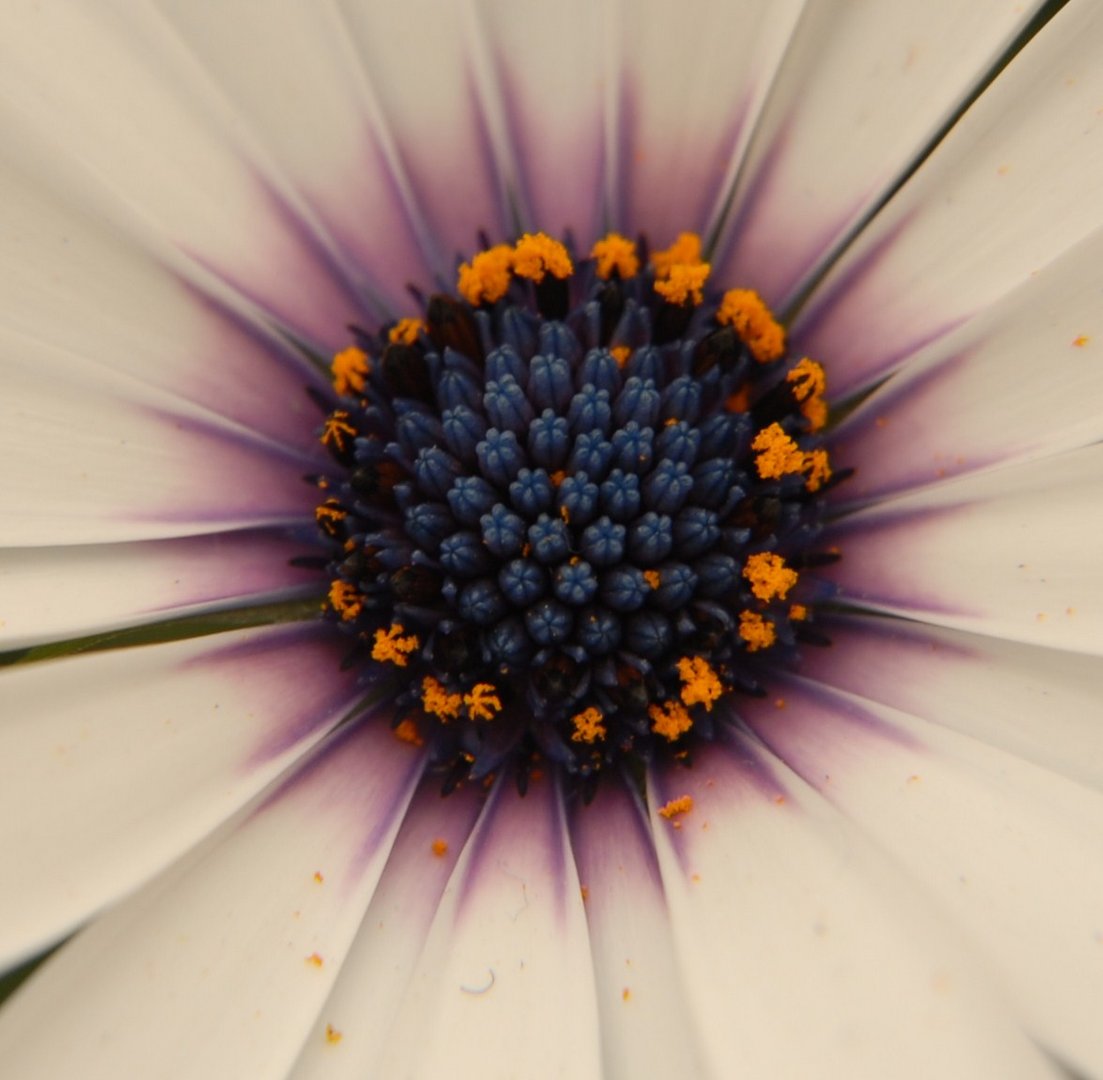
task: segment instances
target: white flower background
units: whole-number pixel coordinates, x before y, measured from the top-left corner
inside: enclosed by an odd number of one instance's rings
[[[0,1009],[0,1073],[22,1077],[950,1077],[1103,1076],[1103,200],[1103,6],[1071,0],[987,86],[992,67],[1046,5],[998,0],[763,0],[484,2],[4,2],[0,26],[0,650],[0,961],[15,969],[65,940]],[[420,754],[379,723],[355,722],[356,672],[340,672],[341,645],[315,619],[318,579],[287,563],[311,544],[314,491],[300,479],[323,461],[305,386],[325,383],[294,340],[324,355],[346,342],[346,324],[413,312],[405,283],[450,285],[456,253],[529,227],[571,233],[582,248],[611,226],[665,244],[685,228],[709,238],[715,283],[754,286],[790,318],[792,348],[825,363],[834,400],[862,400],[830,434],[833,460],[858,472],[833,493],[841,611],[823,620],[833,646],[812,650],[688,769],[654,768],[643,803],[611,783],[585,811],[546,779],[521,799],[509,785],[442,800]],[[654,808],[682,793],[696,802],[677,831]],[[980,87],[984,91],[916,170],[925,151]]]

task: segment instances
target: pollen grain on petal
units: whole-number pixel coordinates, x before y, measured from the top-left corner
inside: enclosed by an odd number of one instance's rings
[[[658,809],[659,815],[677,825],[676,819],[692,811],[694,804],[693,797],[688,794],[673,798]]]

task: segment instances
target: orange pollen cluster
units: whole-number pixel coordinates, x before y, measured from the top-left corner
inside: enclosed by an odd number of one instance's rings
[[[802,413],[808,421],[810,430],[814,432],[822,429],[827,419],[827,406],[823,396],[826,390],[826,376],[821,365],[807,358],[802,358],[786,376],[786,382],[790,384],[793,395],[800,407]]]
[[[673,741],[691,729],[694,723],[687,709],[682,704],[672,701],[666,701],[661,706],[653,704],[649,706],[648,713],[652,721],[651,731]]]
[[[344,581],[336,580],[331,583],[328,594],[328,602],[331,608],[340,615],[343,621],[351,621],[358,617],[363,609],[363,599],[353,585]]]
[[[779,424],[773,423],[759,432],[750,445],[756,454],[756,468],[761,479],[778,479],[787,475],[805,473],[807,490],[814,492],[820,489],[832,475],[826,450],[816,449],[806,453],[801,451],[794,440],[786,434]]]
[[[723,687],[718,677],[706,660],[700,657],[695,656],[679,658],[676,666],[683,685],[680,696],[684,705],[704,704],[707,710],[711,711],[712,705],[723,694]]]
[[[475,255],[470,262],[460,265],[458,277],[458,291],[467,302],[475,306],[485,303],[493,303],[505,295],[509,288],[513,264],[513,247],[501,243]]]
[[[632,353],[632,349],[628,346],[624,345],[612,345],[609,350],[616,361],[619,368],[623,370],[627,363]]]
[[[415,746],[423,746],[423,740],[417,727],[413,720],[409,718],[405,718],[395,727],[393,733],[400,741],[408,743]]]
[[[798,574],[786,565],[784,559],[777,554],[763,552],[749,556],[743,570],[743,576],[749,582],[753,596],[766,603],[776,598],[784,600],[789,592],[797,582]]]
[[[643,576],[649,587],[653,590],[658,589],[661,583],[661,571],[654,569],[650,569],[643,572]]]
[[[500,700],[494,692],[496,688],[490,683],[479,683],[474,685],[469,693],[464,695],[463,700],[472,719],[491,720],[502,708]]]
[[[388,331],[388,339],[391,344],[413,345],[426,327],[424,321],[419,318],[402,318]]]
[[[635,243],[621,235],[616,233],[610,233],[594,243],[589,256],[595,260],[595,269],[599,278],[606,281],[616,273],[622,278],[632,278],[639,272],[639,261]]]
[[[731,325],[748,346],[756,361],[764,363],[781,358],[785,350],[785,332],[758,293],[749,289],[734,289],[724,293],[716,318],[721,325]]]
[[[440,682],[432,676],[426,676],[422,682],[422,706],[427,713],[434,715],[445,722],[459,717],[463,704],[463,697],[458,693],[449,693]]]
[[[575,729],[571,737],[572,741],[592,744],[596,741],[605,739],[606,731],[601,711],[595,707],[591,706],[571,718],[571,722]]]
[[[699,235],[691,232],[682,232],[669,248],[651,253],[650,262],[658,279],[666,278],[677,264],[690,266],[703,263],[701,256],[702,247]]]
[[[524,234],[515,246],[513,253],[513,270],[516,275],[531,280],[538,285],[548,273],[559,279],[565,279],[573,273],[573,265],[564,244],[542,233]]]
[[[366,378],[370,371],[370,359],[367,353],[355,346],[351,346],[336,353],[331,363],[331,370],[335,392],[340,395],[363,392],[366,384]]]
[[[371,655],[376,661],[392,663],[399,667],[407,666],[410,654],[418,648],[420,642],[416,635],[404,635],[404,629],[401,624],[396,623],[386,630],[377,629],[374,634],[374,642]]]
[[[356,427],[350,422],[351,418],[349,412],[342,410],[337,410],[325,419],[320,440],[322,444],[340,453],[344,453],[350,448],[351,442],[357,435]]]
[[[700,304],[703,299],[703,288],[710,271],[710,265],[706,263],[680,264],[672,266],[668,274],[662,280],[656,280],[654,287],[657,294],[670,303],[675,305]]]
[[[771,622],[756,612],[744,611],[740,615],[740,623],[739,632],[740,636],[746,644],[748,652],[754,652],[768,648],[776,642],[776,629]]]

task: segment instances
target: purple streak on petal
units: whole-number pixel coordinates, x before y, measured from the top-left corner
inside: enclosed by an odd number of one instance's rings
[[[268,211],[268,216],[282,226],[277,234],[259,235],[253,239],[258,248],[272,248],[268,262],[270,270],[265,282],[242,280],[239,274],[183,244],[178,245],[182,251],[244,298],[268,314],[275,323],[286,328],[316,351],[325,354],[346,344],[345,328],[349,322],[372,320],[372,310],[367,297],[360,295],[349,283],[344,269],[297,212],[259,176],[255,176],[257,199]]]
[[[662,895],[662,884],[649,825],[637,795],[619,778],[603,781],[589,806],[576,801],[569,815],[573,851],[581,883],[586,886],[588,878],[587,867],[622,863],[617,853],[632,851],[628,864],[639,871],[638,889]],[[591,896],[591,902],[600,902],[600,898]]]
[[[638,90],[632,86],[630,76],[622,81],[617,134],[618,160],[623,165],[616,179],[616,193],[621,209],[621,225],[628,233],[641,232],[647,235],[653,248],[663,248],[686,229],[705,234],[725,195],[733,148],[737,146],[748,118],[751,102],[745,97],[733,113],[711,152],[686,150],[674,160],[667,159],[668,168],[664,176],[653,173],[642,193],[633,165],[638,154],[645,160],[662,152],[658,147],[638,148],[639,107],[637,103]],[[642,215],[639,206],[643,193],[662,192],[663,198],[648,200],[653,204]],[[687,159],[696,165],[693,176],[685,176],[682,167]]]
[[[796,289],[816,271],[827,255],[840,241],[880,189],[880,185],[872,185],[863,193],[854,198],[849,207],[818,225],[815,232],[795,212],[791,229],[784,234],[770,237],[768,252],[757,251],[750,256],[740,250],[747,221],[753,221],[759,206],[767,197],[791,136],[792,117],[780,125],[769,150],[763,156],[756,175],[741,196],[731,219],[722,227],[721,236],[713,256],[714,278],[722,287],[750,287],[756,289],[776,311],[783,311],[793,300]]]
[[[538,845],[549,868],[549,878],[554,882],[564,882],[568,854],[564,849],[566,833],[561,793],[558,781],[546,776],[530,783],[526,796],[520,796],[510,778],[500,779],[491,794],[465,852],[468,863],[457,899],[456,918],[462,918],[469,912],[478,919],[478,896],[484,875],[509,875],[509,864],[503,853],[515,845]],[[566,899],[563,889],[557,889],[550,900],[559,919],[567,920]]]
[[[293,449],[326,460],[314,432],[318,424],[318,409],[308,397],[308,389],[330,396],[332,387],[319,370],[300,352],[219,297],[182,278],[181,285],[213,325],[212,340],[203,345],[211,360],[197,367],[191,382],[178,388],[178,392],[206,408],[286,444]]]
[[[569,230],[576,242],[588,249],[590,242],[597,237],[600,225],[604,191],[603,170],[604,142],[601,136],[591,139],[586,132],[580,133],[576,146],[578,155],[585,155],[581,162],[575,159],[561,163],[561,173],[541,179],[540,168],[527,159],[525,133],[533,134],[533,119],[522,111],[519,103],[522,96],[513,88],[525,80],[525,72],[514,72],[506,54],[498,50],[495,58],[502,89],[501,98],[511,145],[516,156],[518,195],[523,223],[529,228],[560,235]],[[551,190],[553,202],[558,205],[555,194],[564,191],[574,193],[568,199],[569,209],[563,210],[563,220],[548,219],[546,210],[539,211],[541,189]],[[598,112],[595,122],[601,128],[603,119]]]
[[[942,378],[951,376],[970,363],[978,347],[975,343],[960,350],[921,373],[888,382],[875,399],[846,419],[828,438],[833,461],[843,464],[860,463],[854,477],[836,491],[835,507],[848,510],[867,503],[1001,463],[1013,455],[1022,444],[1009,429],[1004,450],[963,457],[952,442],[944,442],[945,451],[932,451],[927,436],[940,434],[944,428],[936,409],[924,407],[926,398],[937,391]],[[924,448],[918,453],[915,448],[917,443]]]
[[[968,616],[979,617],[984,613],[963,606],[934,600],[923,591],[927,583],[921,572],[909,571],[908,554],[915,527],[929,526],[939,520],[961,512],[963,506],[931,507],[880,513],[873,520],[867,516],[845,518],[824,530],[824,545],[838,547],[842,555],[840,561],[818,572],[819,576],[838,587],[837,600],[842,603],[882,610],[901,609],[912,615]]]
[[[922,745],[906,732],[893,726],[877,714],[851,699],[825,687],[794,678],[785,683],[785,707],[781,710],[767,703],[759,703],[747,720],[748,727],[768,750],[817,790],[824,791],[831,788],[830,761],[822,754],[817,754],[814,748],[826,742],[837,746],[859,739],[868,744],[870,739],[912,749],[920,749]]]
[[[190,660],[186,666],[199,668],[233,686],[247,686],[249,695],[255,695],[257,709],[268,710],[272,721],[265,737],[242,767],[246,772],[288,751],[311,734],[336,724],[359,697],[356,671],[341,671],[341,661],[347,647],[331,625],[320,621],[279,626],[210,651]]]
[[[832,397],[844,397],[869,386],[898,368],[914,353],[949,334],[971,318],[971,312],[938,321],[927,320],[927,329],[907,342],[894,344],[891,351],[871,354],[867,341],[877,342],[885,329],[891,342],[895,339],[895,327],[906,310],[899,296],[895,296],[885,286],[870,287],[870,294],[855,305],[848,303],[853,295],[860,295],[864,287],[878,278],[878,266],[887,255],[896,239],[910,224],[911,214],[904,216],[874,244],[844,270],[815,291],[797,316],[790,333],[791,353],[814,356],[827,367]]]

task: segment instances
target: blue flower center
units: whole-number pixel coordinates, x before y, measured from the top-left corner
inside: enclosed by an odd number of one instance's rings
[[[391,699],[397,734],[428,746],[448,785],[513,768],[522,787],[535,761],[550,762],[587,787],[611,767],[632,769],[662,752],[684,757],[734,714],[729,695],[761,692],[766,667],[793,655],[797,639],[808,634],[817,590],[806,569],[825,557],[815,550],[830,463],[818,435],[826,420],[823,371],[816,362],[786,354],[784,332],[755,292],[711,292],[698,238],[685,233],[670,248],[650,254],[617,234],[604,237],[582,261],[554,239],[537,233],[481,252],[459,269],[457,294],[429,297],[422,319],[405,319],[375,334],[354,330],[355,342],[332,362],[336,403],[319,433],[335,464],[322,478],[318,523],[333,553],[326,614],[351,637],[366,680]]]

